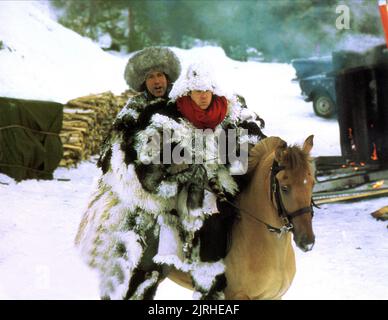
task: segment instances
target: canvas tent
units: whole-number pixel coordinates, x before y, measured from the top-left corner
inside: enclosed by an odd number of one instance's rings
[[[62,157],[63,152],[62,145],[59,135],[62,127],[63,113],[63,105],[55,102],[16,99],[0,97],[0,172],[5,174],[13,178],[17,181],[25,179],[52,179],[54,170],[58,165]]]

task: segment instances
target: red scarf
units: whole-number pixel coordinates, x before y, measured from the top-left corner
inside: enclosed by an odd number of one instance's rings
[[[224,120],[227,110],[227,99],[223,96],[221,97],[214,95],[212,101],[210,105],[207,109],[203,110],[188,96],[184,96],[177,99],[177,108],[183,116],[187,119],[196,127],[200,129],[205,129],[209,128],[213,129]]]

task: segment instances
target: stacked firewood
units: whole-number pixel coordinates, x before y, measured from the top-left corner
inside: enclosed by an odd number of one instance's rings
[[[99,94],[81,97],[71,100],[64,106],[63,125],[60,136],[63,146],[63,157],[59,165],[67,167],[76,165],[79,161],[87,159],[92,155],[99,153],[102,142],[106,136],[117,114],[123,107],[129,98],[136,93],[132,91],[127,91],[117,97],[111,92],[106,92]]]

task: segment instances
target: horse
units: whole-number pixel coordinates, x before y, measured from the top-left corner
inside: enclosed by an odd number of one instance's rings
[[[225,298],[230,300],[255,299],[280,299],[290,287],[296,272],[295,254],[293,249],[291,233],[297,247],[306,252],[313,248],[315,237],[312,226],[313,209],[312,192],[314,184],[314,174],[309,155],[313,145],[313,134],[305,140],[302,149],[298,146],[288,146],[280,137],[271,137],[263,139],[250,150],[248,162],[248,172],[249,182],[246,188],[242,190],[236,201],[236,205],[239,209],[239,217],[232,227],[232,242],[231,247],[225,259],[227,285],[224,291]],[[179,285],[192,289],[191,281],[189,275],[175,269],[169,273],[168,277]]]

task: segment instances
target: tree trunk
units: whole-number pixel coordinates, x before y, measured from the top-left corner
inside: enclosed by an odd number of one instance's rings
[[[135,26],[134,20],[134,16],[133,11],[129,5],[128,10],[128,31],[129,29],[128,36],[128,51],[131,52],[135,50],[136,46],[136,39],[135,30],[134,26]]]

